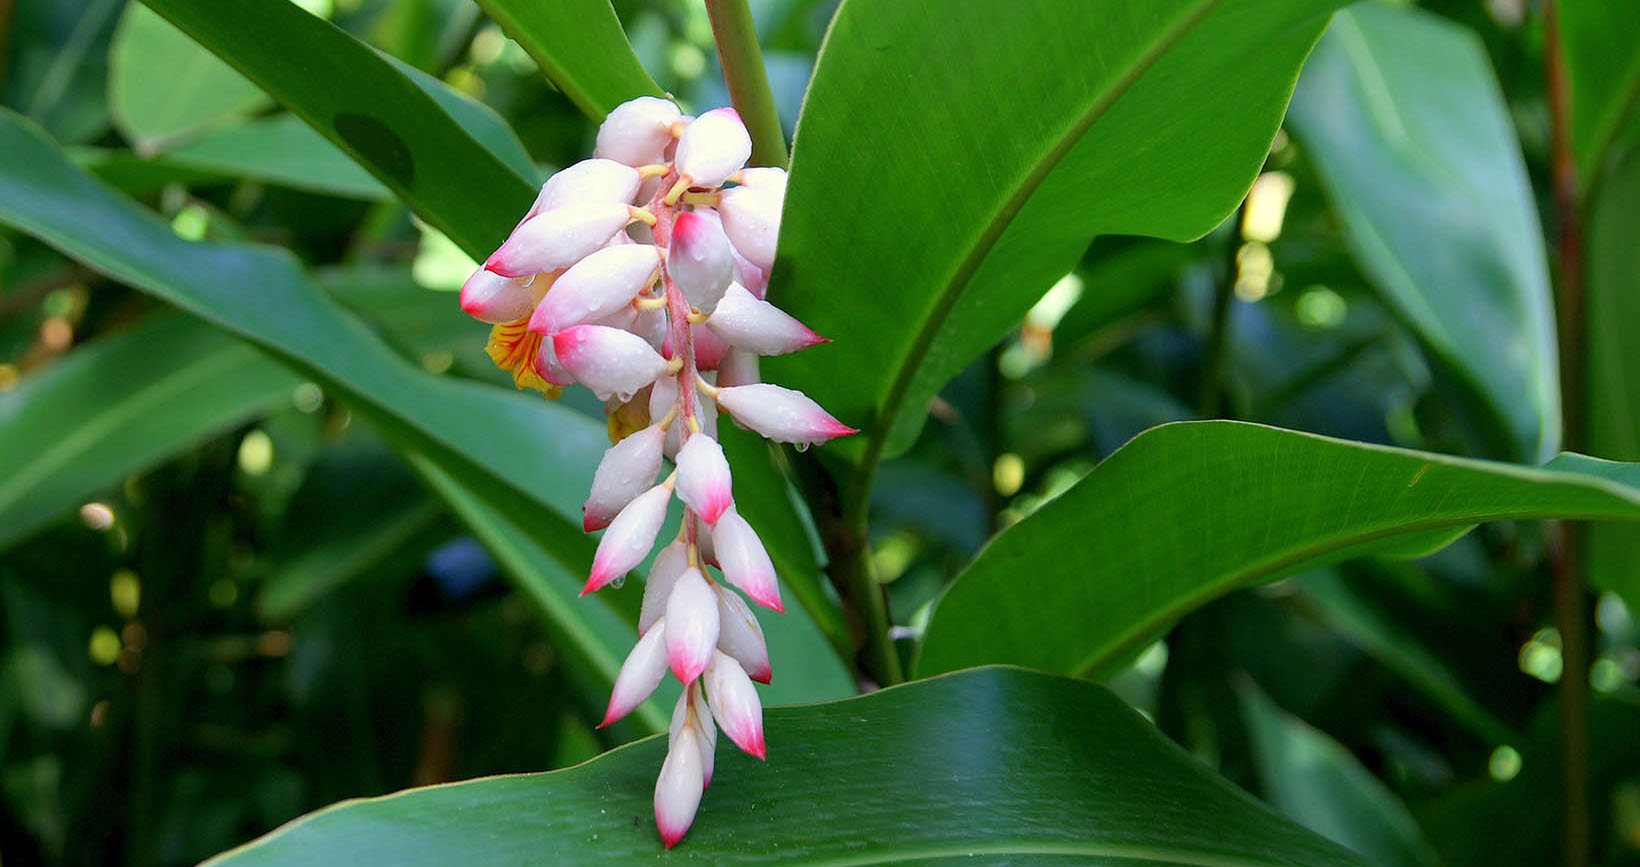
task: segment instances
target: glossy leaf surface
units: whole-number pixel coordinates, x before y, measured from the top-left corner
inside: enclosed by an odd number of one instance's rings
[[[1364,3],[1338,15],[1308,64],[1295,96],[1290,123],[1313,160],[1356,257],[1372,283],[1484,412],[1494,454],[1534,463],[1544,461],[1560,447],[1560,406],[1554,317],[1542,231],[1514,129],[1481,43],[1466,30],[1414,9]]]
[[[1640,520],[1640,466],[1567,455],[1540,469],[1349,442],[1250,424],[1223,421],[1172,424],[1149,430],[1116,452],[1058,498],[995,537],[958,579],[934,610],[916,671],[925,675],[988,662],[1012,662],[1067,673],[1092,672],[1134,650],[1175,618],[1232,589],[1368,551],[1408,553],[1451,541],[1452,530],[1487,521],[1562,518]]]
[[[353,157],[422,216],[473,255],[487,254],[505,237],[532,200],[534,181],[478,140],[470,124],[458,122],[442,104],[404,73],[402,68],[338,28],[291,3],[268,3],[257,0],[148,0],[151,7],[245,75]]]
[[[693,830],[675,851],[663,854],[649,815],[653,779],[666,747],[663,739],[646,740],[561,772],[484,779],[343,804],[318,812],[210,863],[238,867],[359,859],[409,865],[476,861],[493,865],[604,863],[683,858],[721,864],[757,863],[801,853],[807,864],[925,863],[964,860],[1115,864],[1358,865],[1366,862],[1276,816],[1191,759],[1113,695],[1093,684],[1007,668],[986,668],[817,706],[768,710],[769,761],[761,764],[720,743],[717,771]]]
[[[644,69],[632,49],[609,0],[559,0],[547,4],[532,0],[478,0],[480,7],[529,53],[549,79],[589,117],[599,120],[622,102],[644,95],[661,96],[665,94]]]
[[[1146,234],[1182,240],[1205,234],[1233,209],[1254,178],[1283,114],[1300,65],[1338,2],[1294,0],[962,4],[846,2],[840,7],[816,66],[795,144],[790,191],[770,296],[835,343],[765,364],[771,379],[802,389],[863,435],[827,448],[865,461],[867,475],[879,454],[898,451],[920,430],[928,399],[948,379],[1007,332],[1100,233]]]

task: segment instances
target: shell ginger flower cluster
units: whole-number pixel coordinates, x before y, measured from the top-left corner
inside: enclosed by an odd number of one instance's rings
[[[636,644],[619,671],[603,725],[627,715],[654,691],[669,668],[685,689],[672,715],[668,751],[653,794],[657,828],[668,849],[687,833],[711,776],[718,732],[759,760],[766,755],[761,703],[752,681],[769,682],[772,672],[763,633],[752,610],[734,588],[762,607],[783,611],[774,568],[757,534],[735,508],[729,465],[715,435],[720,414],[769,439],[802,447],[854,432],[800,392],[759,382],[758,357],[794,352],[825,340],[763,298],[776,245],[787,175],[779,168],[745,168],[752,143],[736,112],[726,107],[688,118],[670,101],[645,96],[617,107],[600,127],[595,156],[554,174],[515,230],[461,289],[462,309],[493,326],[488,352],[520,385],[555,397],[562,387],[579,382],[606,400],[611,442],[598,467],[583,512],[586,531],[603,530],[583,595],[620,580],[652,551],[674,494],[685,506],[678,534],[655,555],[644,592]],[[665,458],[676,468],[661,480]]]

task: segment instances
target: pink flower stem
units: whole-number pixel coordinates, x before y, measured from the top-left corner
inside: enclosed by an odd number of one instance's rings
[[[662,269],[670,332],[670,343],[675,357],[681,360],[681,367],[676,374],[678,385],[677,409],[680,423],[684,425],[680,433],[680,443],[695,434],[699,422],[695,411],[695,397],[697,373],[691,326],[688,319],[690,307],[683,293],[663,265]],[[678,179],[674,170],[662,178],[648,208],[658,218],[652,229],[655,246],[665,249],[670,247],[673,225],[680,206],[665,203],[665,196]],[[690,548],[690,564],[698,566],[698,524],[694,511],[686,506],[683,515],[683,528],[685,543]]]

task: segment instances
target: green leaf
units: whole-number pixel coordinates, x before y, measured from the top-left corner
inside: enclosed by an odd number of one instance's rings
[[[1637,146],[1616,161],[1592,206],[1588,222],[1587,273],[1588,431],[1590,451],[1602,456],[1624,461],[1640,461],[1640,357],[1635,353],[1632,331],[1640,321],[1640,270],[1635,267],[1635,251],[1640,248],[1640,150]],[[1631,528],[1594,524],[1588,530],[1588,571],[1592,583],[1620,593],[1631,610],[1640,611],[1640,540]]]
[[[1268,802],[1304,826],[1361,854],[1378,867],[1435,867],[1435,853],[1404,804],[1341,744],[1279,707],[1248,680],[1237,685],[1258,775]]]
[[[299,378],[265,354],[190,317],[168,314],[151,317],[133,328],[92,341],[47,368],[26,376],[14,389],[0,393],[0,549],[18,541],[128,475],[174,455],[287,401]]]
[[[593,544],[578,527],[581,499],[607,438],[601,426],[570,410],[489,387],[432,375],[409,362],[313,286],[288,252],[267,247],[185,241],[142,207],[114,193],[69,163],[32,125],[8,112],[0,112],[0,220],[31,234],[93,268],[169,302],[258,345],[344,399],[402,447],[424,456],[493,510],[519,523],[568,576],[589,564]],[[583,609],[609,605],[603,597],[582,601]],[[564,589],[579,590],[579,580]]]
[[[359,199],[382,200],[391,198],[391,192],[338,148],[294,115],[283,114],[244,123],[209,135],[197,141],[164,153],[157,162],[181,168],[261,181],[293,188]]]
[[[115,126],[139,152],[150,153],[170,143],[235,118],[246,116],[266,107],[271,101],[260,89],[151,10],[136,3],[127,5],[110,47],[108,102]]]
[[[428,222],[441,230],[472,256],[486,256],[505,238],[535,195],[534,178],[482,142],[469,119],[452,117],[448,94],[441,99],[391,61],[334,26],[291,3],[256,0],[145,0],[146,4],[243,73],[365,167]]]
[[[1617,142],[1636,131],[1640,120],[1640,4],[1607,0],[1562,0],[1557,4],[1565,63],[1570,81],[1572,136],[1584,185],[1591,188],[1600,180],[1604,163]]]
[[[1112,694],[1093,684],[1013,669],[989,667],[819,706],[771,709],[765,714],[770,750],[767,763],[754,762],[721,739],[716,775],[689,836],[670,857],[700,858],[718,864],[758,863],[797,856],[815,864],[926,863],[956,859],[1037,863],[1248,865],[1358,865],[1366,862],[1273,814],[1190,758]],[[484,779],[350,802],[320,811],[209,863],[234,867],[359,860],[407,865],[481,862],[492,865],[608,863],[665,858],[650,817],[654,781],[666,744],[656,737],[560,772]]]
[[[609,0],[558,0],[548,3],[531,0],[478,0],[480,6],[534,59],[545,75],[589,117],[599,121],[620,103],[643,95],[664,96],[664,91],[651,78],[634,53]]]
[[[1495,520],[1564,519],[1640,520],[1640,466],[1566,455],[1541,469],[1370,445],[1237,422],[1172,423],[1146,432],[1116,452],[1061,496],[995,537],[952,586],[933,613],[916,671],[925,675],[986,662],[1012,662],[1065,673],[1090,673],[1136,649],[1169,622],[1230,590],[1371,551],[1415,535]]]
[[[865,434],[828,447],[864,462],[852,499],[860,504],[877,458],[910,444],[933,392],[1012,328],[1050,285],[1073,267],[1093,236],[1106,233],[1147,234],[1185,241],[1208,232],[1240,201],[1260,168],[1285,109],[1297,71],[1338,2],[1331,0],[1106,0],[1078,3],[855,2],[841,4],[819,57],[799,125],[772,298],[836,343],[766,362],[769,379],[801,389]]]
[[[1507,433],[1491,446],[1497,453],[1533,463],[1548,459],[1560,445],[1560,406],[1554,318],[1542,233],[1530,184],[1505,104],[1479,40],[1465,30],[1418,10],[1367,2],[1340,14],[1310,60],[1294,98],[1290,123],[1315,164],[1354,253],[1371,282],[1487,414],[1486,430]]]

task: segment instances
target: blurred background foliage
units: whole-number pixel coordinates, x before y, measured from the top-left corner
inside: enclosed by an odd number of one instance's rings
[[[634,735],[636,730],[593,731],[604,701],[556,651],[532,604],[368,420],[269,356],[12,230],[0,230],[0,423],[28,390],[51,394],[52,438],[0,460],[0,640],[0,856],[6,864],[191,864],[328,803],[432,782],[570,766]],[[1279,133],[1263,174],[1238,214],[1195,244],[1101,237],[1008,338],[942,390],[914,447],[885,463],[872,496],[871,562],[905,634],[918,634],[937,595],[992,534],[1032,513],[1139,431],[1167,421],[1216,416],[1447,453],[1536,462],[1468,393],[1465,376],[1387,302],[1370,258],[1357,255],[1306,129],[1301,91],[1293,128]],[[1305,824],[1391,865],[1547,864],[1556,857],[1558,758],[1552,687],[1562,671],[1538,524],[1496,524],[1422,560],[1355,560],[1234,594],[1187,616],[1108,682],[1176,741],[1233,781]],[[292,250],[328,292],[426,371],[512,387],[482,354],[486,328],[458,313],[454,294],[473,263],[336,148],[146,7],[123,0],[0,0],[0,103],[41,125],[82,167],[161,213],[181,238],[262,241]],[[541,175],[589,153],[594,127],[536,71],[533,61],[469,0],[297,0],[311,12],[501,114]],[[1593,720],[1595,850],[1600,864],[1640,864],[1640,630],[1631,613],[1640,598],[1603,590],[1594,609]],[[1552,225],[1541,13],[1527,0],[1428,0],[1423,8],[1480,36],[1546,225]],[[633,48],[656,81],[692,109],[727,104],[704,8],[689,0],[615,1]],[[835,0],[762,0],[753,4],[782,121],[790,135]],[[793,673],[773,702],[839,697],[849,684]],[[593,415],[602,407],[574,389],[564,401]]]

